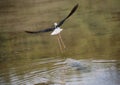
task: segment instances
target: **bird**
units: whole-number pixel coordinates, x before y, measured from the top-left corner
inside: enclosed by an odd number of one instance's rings
[[[60,47],[61,52],[63,52],[63,49],[64,48],[66,48],[66,47],[62,39],[60,34],[63,29],[61,27],[68,18],[76,11],[79,5],[80,4],[76,4],[72,9],[68,15],[58,23],[55,22],[54,25],[54,27],[52,27],[40,30],[36,31],[25,31],[26,33],[35,34],[40,33],[51,32],[51,31],[53,32],[49,35],[57,35],[58,42]],[[62,48],[62,47],[63,47],[63,48]]]

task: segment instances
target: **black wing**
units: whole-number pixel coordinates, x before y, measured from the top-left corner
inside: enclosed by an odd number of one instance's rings
[[[68,18],[75,12],[78,7],[78,3],[77,5],[75,5],[67,17],[60,21],[56,27],[60,27],[64,22],[67,18]],[[33,33],[37,34],[35,33],[48,32],[52,31],[56,28],[55,27],[53,28],[48,28],[43,30],[35,31],[24,31],[28,33],[32,33],[35,34]]]
[[[78,3],[77,6],[76,4],[68,15],[67,17],[66,17],[58,23],[57,27],[60,27],[65,21],[67,19],[75,12],[78,7]]]
[[[56,28],[48,28],[46,29],[45,29],[37,31],[24,31],[27,33],[34,33],[32,34],[36,33],[49,32],[54,30]]]

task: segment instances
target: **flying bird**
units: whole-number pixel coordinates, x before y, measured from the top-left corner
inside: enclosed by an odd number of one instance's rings
[[[51,32],[52,31],[51,35],[57,35],[58,37],[58,39],[61,51],[62,51],[62,45],[65,49],[66,47],[61,37],[60,33],[63,29],[60,28],[69,17],[75,12],[78,7],[78,4],[76,4],[67,16],[63,19],[57,24],[55,21],[54,26],[55,27],[52,27],[45,29],[37,31],[26,31],[24,32],[34,34],[46,32]]]

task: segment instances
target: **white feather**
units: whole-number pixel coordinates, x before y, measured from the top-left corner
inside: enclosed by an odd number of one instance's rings
[[[56,35],[60,33],[63,29],[62,29],[59,27],[58,27],[50,34],[52,35]]]

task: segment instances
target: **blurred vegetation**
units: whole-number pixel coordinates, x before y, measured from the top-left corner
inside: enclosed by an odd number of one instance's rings
[[[119,59],[120,53],[120,4],[120,0],[87,0],[18,0],[1,0],[0,3],[0,61],[11,60],[15,59],[32,58],[30,59],[36,58],[49,57],[54,56],[69,57],[90,58],[96,58],[115,59]],[[79,7],[75,14],[66,21],[65,24],[61,27],[65,30],[62,32],[62,36],[67,48],[63,54],[60,53],[59,48],[57,41],[56,36],[48,36],[51,34],[49,33],[33,35],[27,34],[23,31],[28,30],[38,30],[46,28],[51,26],[54,22],[58,22],[63,18],[69,13],[71,9],[76,3],[79,3]]]

